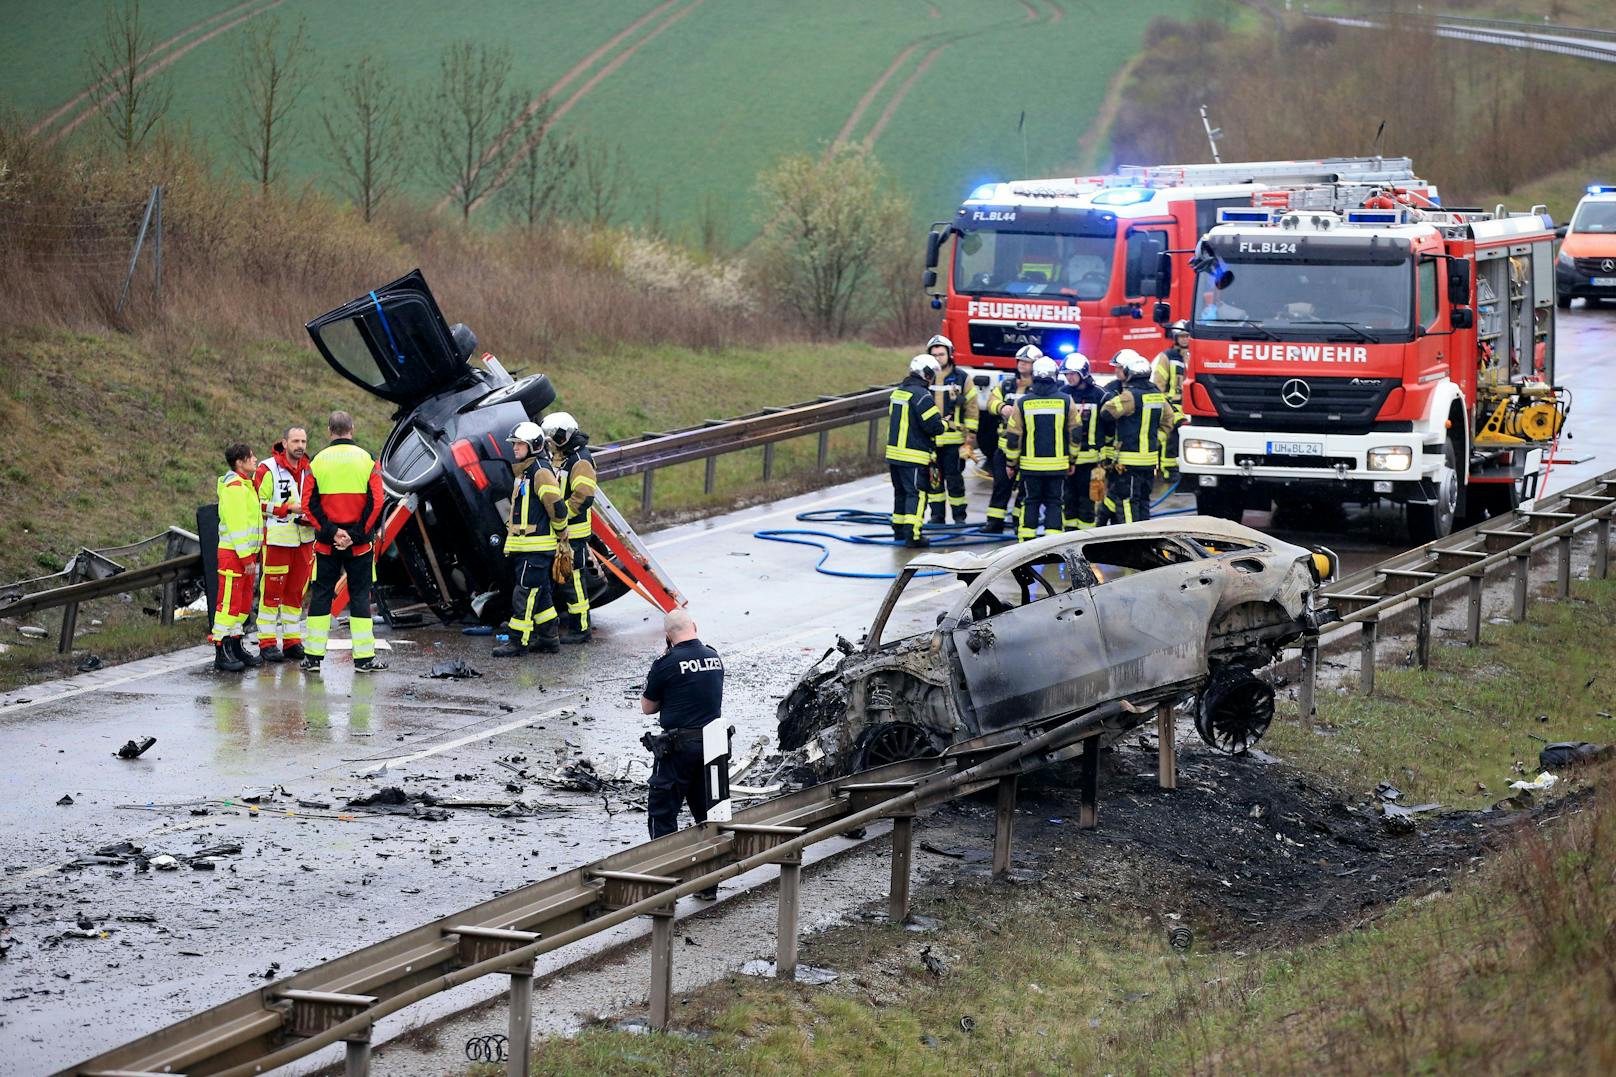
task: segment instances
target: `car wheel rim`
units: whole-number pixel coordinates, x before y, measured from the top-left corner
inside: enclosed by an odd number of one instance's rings
[[[861,770],[921,757],[938,755],[938,750],[932,738],[926,731],[915,725],[906,723],[887,723],[873,729],[866,735],[861,753],[862,759]]]

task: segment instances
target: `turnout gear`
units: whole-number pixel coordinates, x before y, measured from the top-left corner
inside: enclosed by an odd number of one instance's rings
[[[1062,373],[1069,375],[1077,375],[1080,380],[1091,380],[1091,371],[1090,362],[1084,354],[1079,352],[1072,352],[1067,355],[1062,364]]]
[[[1117,363],[1132,374],[1101,407],[1100,435],[1102,460],[1112,465],[1106,494],[1104,522],[1130,523],[1151,518],[1149,506],[1154,476],[1161,465],[1163,449],[1172,430],[1172,412],[1165,396],[1150,379],[1149,364],[1134,352],[1119,355]]]
[[[937,466],[933,470],[936,480],[928,485],[928,498],[932,523],[944,523],[945,510],[951,511],[955,522],[966,522],[967,510],[964,477],[964,465],[969,443],[974,442],[979,426],[979,411],[977,399],[964,372],[951,365],[950,369],[932,388],[946,429],[935,441]],[[933,341],[946,339],[934,336]]]
[[[556,651],[555,612],[552,599],[551,568],[560,534],[565,529],[566,511],[558,478],[542,456],[532,454],[516,466],[504,551],[513,561],[514,586],[511,603],[510,640],[493,651],[496,657],[512,656],[525,650]],[[538,427],[534,423],[520,424],[512,439],[526,426]]]
[[[583,574],[587,564],[589,540],[593,532],[592,508],[597,488],[597,474],[591,453],[587,446],[588,438],[574,427],[562,463],[561,478],[563,505],[566,516],[564,531],[557,530],[570,552],[571,563],[559,593],[566,596],[565,628],[561,636],[561,643],[576,644],[587,642],[591,638],[590,605]]]
[[[218,478],[216,485],[219,512],[215,613],[211,636],[216,645],[216,666],[219,645],[241,636],[251,607],[252,591],[249,576],[256,566],[262,542],[262,516],[257,495],[250,483],[234,470]],[[239,661],[245,661],[227,646],[222,652]]]
[[[1104,499],[1104,473],[1100,477],[1097,497],[1095,493],[1094,475],[1100,460],[1099,427],[1101,406],[1107,397],[1107,391],[1086,376],[1077,382],[1068,384],[1064,390],[1078,408],[1079,424],[1073,440],[1072,455],[1073,467],[1064,484],[1063,505],[1064,524],[1067,530],[1086,530],[1096,526],[1098,510]],[[1077,355],[1086,373],[1088,365],[1086,359]]]
[[[524,421],[517,424],[506,439],[508,443],[521,443],[526,445],[531,452],[537,453],[541,449],[541,444],[545,439],[545,435],[539,424],[529,421]]]
[[[1004,443],[1007,424],[1004,414],[1007,407],[1033,386],[1030,372],[1024,377],[1019,374],[1007,374],[1001,378],[990,393],[982,423],[992,422],[993,450],[989,455],[989,467],[992,483],[984,531],[991,534],[1002,533],[1005,528],[1008,511],[1016,486],[1006,457]],[[1022,348],[1023,353],[1032,346]]]
[[[567,412],[562,411],[548,414],[540,425],[544,435],[559,448],[563,448],[579,432],[579,427],[575,419]]]
[[[1079,423],[1079,409],[1069,396],[1056,387],[1051,377],[1035,377],[1032,389],[1018,399],[1010,411],[1005,439],[1005,456],[1010,474],[1021,473],[1021,503],[1017,534],[1022,541],[1035,537],[1041,524],[1048,535],[1063,532],[1062,502],[1065,478],[1072,465],[1072,452]],[[1053,366],[1053,360],[1039,360]]]
[[[261,644],[261,655],[266,661],[279,662],[285,657],[284,648],[297,647],[301,655],[303,604],[313,572],[315,531],[305,509],[313,486],[308,457],[292,461],[282,441],[275,444],[270,459],[259,464],[254,481],[263,515],[265,535],[258,593],[257,623]]]
[[[911,362],[910,373],[892,392],[889,398],[888,431],[885,453],[894,490],[894,508],[891,519],[895,537],[911,547],[929,545],[921,534],[925,514],[928,477],[922,473],[929,470],[937,439],[946,429],[930,388],[930,378],[922,361],[930,365],[930,374],[934,375],[938,365],[930,356],[918,356]]]
[[[911,359],[909,369],[910,375],[921,377],[929,384],[934,383],[939,376],[941,367],[936,358],[928,354],[920,354]]]
[[[1033,368],[1033,377],[1035,381],[1045,380],[1053,382],[1059,373],[1059,367],[1054,360],[1046,356],[1042,356],[1034,361]]]
[[[375,648],[370,596],[374,575],[371,539],[383,507],[383,493],[379,466],[367,451],[346,437],[336,438],[314,457],[310,465],[312,484],[307,510],[315,525],[315,577],[310,600],[304,669],[317,668],[326,653],[337,582],[345,576],[349,591],[349,623],[356,669],[362,660],[374,658]],[[352,544],[340,550],[333,545],[338,531],[347,532]]]
[[[1190,421],[1182,410],[1182,386],[1187,360],[1184,349],[1175,343],[1157,355],[1151,366],[1151,381],[1166,397],[1172,421],[1172,428],[1163,444],[1162,468],[1163,476],[1170,479],[1175,476],[1178,465],[1179,427]],[[1182,323],[1175,323],[1175,329]]]

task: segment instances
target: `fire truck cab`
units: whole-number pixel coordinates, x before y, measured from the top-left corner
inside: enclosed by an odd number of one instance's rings
[[[1363,157],[1284,161],[1124,167],[1111,175],[988,183],[975,188],[951,221],[937,223],[929,235],[924,283],[944,317],[941,331],[955,343],[957,360],[966,367],[1013,369],[1015,352],[1031,343],[1053,357],[1076,350],[1088,355],[1097,373],[1109,371],[1111,358],[1125,346],[1154,354],[1163,338],[1150,319],[1151,307],[1165,302],[1171,319],[1188,317],[1195,297],[1186,259],[1200,237],[1216,225],[1219,209],[1250,206],[1255,195],[1280,186],[1344,181],[1407,184],[1435,197],[1435,188],[1415,178],[1409,158]]]
[[[1267,205],[1225,210],[1198,247],[1191,345],[1185,381],[1180,465],[1202,512],[1238,519],[1243,509],[1290,497],[1364,503],[1384,499],[1405,504],[1411,539],[1422,543],[1449,533],[1462,515],[1480,518],[1518,505],[1536,494],[1544,451],[1558,435],[1563,419],[1561,392],[1554,388],[1554,228],[1541,206],[1525,214],[1443,209],[1427,198],[1342,184],[1263,195]]]

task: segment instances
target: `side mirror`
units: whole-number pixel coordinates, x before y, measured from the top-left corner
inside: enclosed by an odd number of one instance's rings
[[[1565,238],[1568,233],[1569,224],[1563,224],[1556,227],[1555,232],[1556,237],[1561,239]]]
[[[923,288],[928,289],[935,287],[937,280],[937,274],[935,270],[929,268],[924,271],[922,279]]]
[[[1450,311],[1450,324],[1454,330],[1467,330],[1474,327],[1474,312],[1470,307],[1456,306]]]
[[[1451,305],[1460,306],[1468,304],[1471,300],[1471,267],[1469,263],[1458,259],[1449,259],[1448,264],[1448,298]]]
[[[1171,308],[1169,303],[1165,301],[1159,301],[1154,304],[1152,314],[1153,321],[1158,325],[1165,327],[1171,320]]]
[[[946,232],[933,231],[928,233],[925,266],[928,270],[936,268],[940,249],[947,236]]]
[[[1156,288],[1154,295],[1165,298],[1170,294],[1173,274],[1172,259],[1168,252],[1159,253],[1156,274]]]

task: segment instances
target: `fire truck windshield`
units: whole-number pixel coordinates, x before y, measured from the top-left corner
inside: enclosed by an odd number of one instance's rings
[[[1237,337],[1257,329],[1276,339],[1347,339],[1385,341],[1412,338],[1413,273],[1407,261],[1394,264],[1363,264],[1252,262],[1228,262],[1234,278],[1228,287],[1218,291],[1205,272],[1197,278],[1195,320],[1197,334],[1214,338]]]
[[[1108,293],[1116,237],[982,229],[964,230],[959,234],[954,265],[953,287],[957,294],[1035,296],[1063,299],[1094,300]]]

